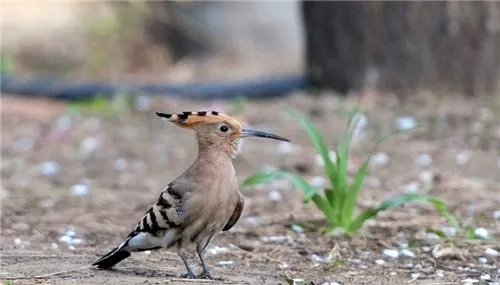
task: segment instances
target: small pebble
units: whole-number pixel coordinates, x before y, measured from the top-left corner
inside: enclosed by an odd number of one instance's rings
[[[469,154],[466,152],[460,152],[462,153],[458,153],[455,157],[455,163],[458,165],[466,165],[469,160]]]
[[[98,149],[100,144],[98,140],[96,138],[92,137],[88,137],[81,142],[80,147],[80,152],[83,154],[88,154],[94,152]]]
[[[383,253],[384,256],[392,258],[398,258],[399,256],[399,251],[394,249],[384,249],[382,253]]]
[[[70,128],[72,124],[72,120],[70,116],[63,116],[59,117],[56,123],[56,129],[59,130],[66,130]]]
[[[491,278],[492,277],[488,274],[484,274],[480,276],[480,279],[483,280],[490,280]]]
[[[428,171],[421,171],[419,175],[419,179],[425,184],[429,186],[433,183],[434,178],[434,174],[432,172]]]
[[[29,225],[27,223],[19,222],[21,223],[16,223],[12,225],[12,228],[17,231],[28,231],[29,229]]]
[[[48,198],[43,200],[40,203],[40,207],[42,208],[49,209],[54,207],[55,203],[53,199]]]
[[[397,272],[391,272],[390,275],[392,276],[396,276],[397,274]]]
[[[124,170],[127,166],[127,162],[124,158],[120,158],[116,160],[115,159],[114,165],[115,169],[120,170]]]
[[[457,231],[456,228],[450,227],[445,227],[443,228],[442,229],[443,233],[448,237],[450,237],[455,236]]]
[[[329,263],[329,259],[316,254],[312,254],[311,257],[312,260],[317,262],[324,263]]]
[[[303,233],[304,231],[304,230],[300,225],[294,224],[291,227],[292,231],[296,232],[297,233]]]
[[[283,262],[279,264],[279,268],[282,269],[284,269],[289,268],[289,264],[285,262]]]
[[[477,228],[476,230],[475,228],[474,234],[478,237],[482,239],[489,239],[489,234],[488,230],[487,230],[484,228]]]
[[[151,254],[151,250],[147,250],[143,252],[145,255],[150,255]]]
[[[494,249],[490,248],[486,248],[485,250],[485,254],[490,256],[494,256],[495,257],[500,256],[500,252]]]
[[[437,269],[436,272],[436,278],[441,280],[445,278],[445,275],[443,270],[439,269]]]
[[[418,279],[420,275],[420,273],[412,273],[411,276],[412,280],[414,281]]]
[[[59,239],[59,241],[66,243],[68,243],[68,245],[71,241],[72,237],[67,235],[63,235],[65,236],[61,236]]]
[[[283,154],[290,154],[294,152],[294,148],[292,144],[288,142],[283,142],[283,141],[279,143],[278,142],[277,151],[278,153]]]
[[[431,164],[432,164],[432,157],[428,154],[422,154],[418,156],[415,162],[419,165],[422,166],[427,166]]]
[[[414,118],[410,116],[404,116],[397,118],[396,123],[396,125],[397,129],[402,130],[408,130],[416,127],[416,122]]]
[[[498,211],[494,211],[492,217],[493,215],[493,219],[500,220],[500,210],[496,210]]]
[[[417,182],[413,181],[404,185],[404,191],[408,193],[413,193],[417,192],[420,187],[420,184]]]
[[[291,238],[287,236],[265,236],[261,239],[265,242],[272,243],[282,243],[286,241],[291,241]]]
[[[341,228],[336,228],[329,233],[329,234],[335,237],[339,237],[344,235],[345,233],[345,229]]]
[[[478,260],[479,263],[482,264],[486,264],[488,262],[487,258],[483,257],[479,257]]]
[[[75,196],[83,196],[88,194],[89,190],[87,185],[81,184],[74,184],[70,189],[72,195]]]
[[[229,251],[229,248],[227,247],[223,247],[215,246],[213,247],[212,247],[207,250],[210,254],[215,255],[220,253],[224,253]]]
[[[70,242],[71,245],[76,245],[84,243],[84,240],[79,238],[72,238]]]
[[[426,233],[425,234],[425,239],[430,240],[439,240],[440,238],[437,234],[430,232]]]
[[[462,280],[462,283],[467,284],[472,284],[477,283],[480,281],[476,279],[467,278],[467,279]]]
[[[327,184],[327,180],[324,177],[320,176],[313,176],[309,181],[310,184],[314,187],[323,188]]]
[[[59,166],[57,162],[51,161],[46,161],[42,163],[40,169],[42,175],[47,176],[51,176],[55,174],[59,171]]]
[[[378,259],[374,262],[378,265],[384,265],[385,263],[385,261],[381,259]]]
[[[408,257],[415,258],[415,254],[411,251],[407,249],[402,249],[401,252],[402,255]]]
[[[51,243],[51,248],[52,250],[56,250],[60,248],[59,247],[58,244],[54,243]]]
[[[371,163],[375,165],[380,166],[386,165],[389,161],[389,157],[387,153],[383,152],[379,152],[374,155],[373,156],[370,161]]]
[[[245,224],[250,226],[255,227],[259,225],[259,221],[257,217],[246,217],[244,220]]]
[[[269,199],[272,201],[277,202],[282,200],[282,196],[280,192],[275,190],[272,190],[269,194]]]
[[[232,265],[233,263],[233,261],[219,261],[218,260],[217,265],[221,266],[225,266]]]
[[[16,238],[15,240],[14,238],[14,244],[17,246],[21,245],[22,241],[20,238]]]
[[[368,121],[367,117],[363,114],[362,113],[358,113],[353,119],[353,123],[357,123],[354,127],[353,136],[353,140],[361,140],[364,138],[366,131],[366,126],[368,125]]]

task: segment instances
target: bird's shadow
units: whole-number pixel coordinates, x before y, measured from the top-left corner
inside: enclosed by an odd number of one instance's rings
[[[94,269],[95,271],[99,271],[112,272],[125,275],[134,276],[138,276],[151,278],[158,277],[167,277],[172,278],[179,277],[179,275],[171,272],[168,272],[160,270],[143,268],[139,268],[133,267],[135,268],[126,267],[128,268],[115,269],[117,268],[103,270],[101,269]]]
[[[187,279],[183,275],[165,271],[153,269],[132,267],[126,267],[128,268],[116,269],[115,268],[109,269],[99,269],[93,268],[93,270],[98,271],[113,272],[129,276],[138,276],[150,278],[168,278],[183,279]],[[214,278],[210,281],[226,281],[225,279],[221,278]]]

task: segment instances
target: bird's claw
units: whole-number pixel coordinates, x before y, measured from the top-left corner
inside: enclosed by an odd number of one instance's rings
[[[197,277],[197,279],[207,279],[211,280],[215,279],[210,275],[210,273],[206,271],[204,271],[195,277]]]
[[[190,279],[194,279],[198,278],[191,272],[188,272],[188,273],[182,275],[181,278]]]

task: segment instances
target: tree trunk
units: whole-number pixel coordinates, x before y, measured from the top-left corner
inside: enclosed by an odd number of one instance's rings
[[[500,78],[500,2],[463,2],[447,1],[425,2],[371,2],[303,1],[302,5],[306,39],[307,74],[311,85],[323,89],[334,89],[343,93],[368,87],[372,87],[381,90],[399,92],[418,89],[445,89],[469,95],[476,95],[495,92]]]

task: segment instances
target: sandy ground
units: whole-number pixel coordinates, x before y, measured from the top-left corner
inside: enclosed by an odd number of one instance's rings
[[[128,109],[116,116],[103,114],[71,113],[63,104],[2,98],[2,226],[0,279],[6,284],[263,284],[351,284],[461,284],[466,279],[477,280],[479,285],[500,283],[500,257],[486,254],[492,250],[500,251],[500,220],[493,217],[500,207],[500,115],[491,99],[454,99],[447,97],[434,104],[425,94],[403,102],[388,96],[384,99],[370,94],[362,103],[370,123],[388,131],[402,115],[411,116],[421,125],[413,132],[393,138],[381,146],[379,151],[388,155],[388,162],[373,163],[358,209],[373,206],[386,197],[406,191],[428,192],[442,199],[465,225],[486,228],[491,239],[433,238],[424,232],[430,227],[440,229],[447,224],[428,204],[413,204],[383,213],[370,223],[354,238],[323,236],[314,232],[301,232],[290,226],[296,223],[321,219],[321,214],[311,205],[304,205],[298,192],[285,183],[275,182],[262,187],[243,188],[246,204],[242,217],[235,227],[215,240],[207,254],[207,261],[217,281],[184,280],[179,277],[185,271],[176,253],[165,251],[138,253],[118,265],[113,272],[90,269],[88,265],[123,239],[166,184],[190,164],[195,154],[195,144],[191,132],[167,124],[153,115],[153,111],[178,111],[216,108],[236,115],[253,127],[270,130],[293,140],[292,148],[273,141],[249,140],[235,163],[240,179],[271,166],[283,168],[299,173],[309,180],[321,174],[321,166],[316,163],[315,154],[303,132],[282,110],[286,108],[297,108],[311,117],[330,143],[341,134],[346,119],[338,113],[347,102],[326,94],[314,99],[299,94],[281,99],[245,103],[238,113],[229,102],[205,102],[164,99],[154,100],[149,111]],[[363,146],[371,144],[368,136],[354,149],[352,163],[357,166],[366,153]],[[383,249],[397,249],[400,257],[392,258],[383,254]],[[448,252],[442,258],[434,255],[440,248]],[[403,254],[405,246],[414,256]]]

